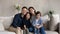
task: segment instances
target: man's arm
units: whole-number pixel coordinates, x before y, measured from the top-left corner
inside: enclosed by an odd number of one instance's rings
[[[18,19],[17,15],[15,15],[13,20],[12,25],[13,27],[17,28]]]

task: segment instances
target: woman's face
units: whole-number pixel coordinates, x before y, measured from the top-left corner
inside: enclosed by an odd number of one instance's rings
[[[28,19],[30,19],[30,14],[27,14],[26,17]]]
[[[36,17],[38,20],[40,18],[40,14],[37,14]]]
[[[30,8],[30,13],[33,14],[34,14],[34,9],[32,8]]]

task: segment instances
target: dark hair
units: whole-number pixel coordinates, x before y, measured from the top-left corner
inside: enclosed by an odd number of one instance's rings
[[[27,7],[25,6],[23,7],[22,8],[22,9],[26,8],[27,10]]]
[[[24,15],[24,19],[26,19],[27,14],[31,14],[28,12]],[[31,19],[31,16],[30,17]]]
[[[30,9],[32,8],[36,14],[36,9],[35,11],[34,7],[29,7],[28,9],[30,13]]]
[[[37,10],[36,15],[39,14],[40,14],[41,17],[41,13],[42,12],[38,11]]]

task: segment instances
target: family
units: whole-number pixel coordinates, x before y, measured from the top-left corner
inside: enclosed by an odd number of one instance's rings
[[[28,8],[24,6],[25,7],[22,7],[21,13],[19,13],[15,15],[12,23],[9,29],[12,31],[16,32],[16,34],[20,34],[18,32],[22,31],[20,30],[28,29],[29,32],[33,32],[35,34],[46,34],[44,29],[41,17],[41,12],[39,11],[37,11],[33,8],[35,7],[30,7]]]

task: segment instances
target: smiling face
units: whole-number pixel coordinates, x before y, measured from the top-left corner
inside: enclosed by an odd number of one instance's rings
[[[24,16],[27,12],[27,9],[25,8],[22,9],[22,13]]]
[[[39,11],[37,11],[36,16],[37,19],[40,19],[41,15],[41,12]]]
[[[37,14],[36,17],[38,20],[40,18],[40,14]]]
[[[26,15],[26,19],[30,19],[30,14],[28,12]]]
[[[29,11],[32,15],[35,15],[35,9],[32,7],[31,8],[30,6]]]

